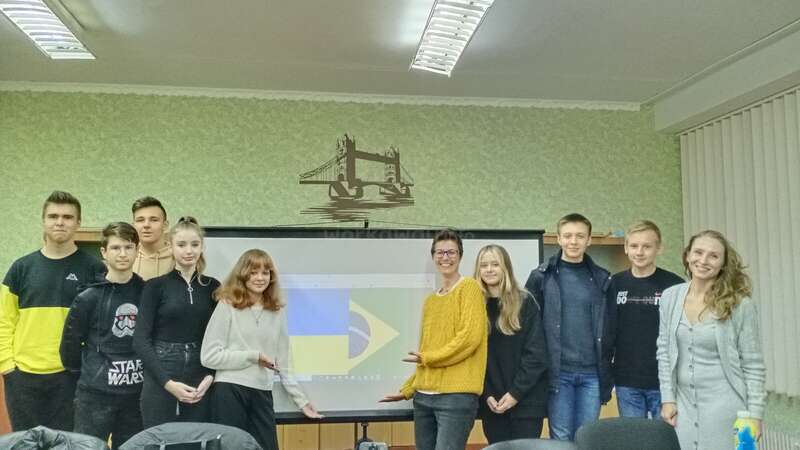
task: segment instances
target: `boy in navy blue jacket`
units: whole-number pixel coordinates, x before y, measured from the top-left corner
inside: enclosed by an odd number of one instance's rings
[[[614,324],[614,304],[606,297],[611,277],[607,270],[595,264],[585,252],[591,242],[591,223],[586,217],[575,213],[564,216],[557,224],[558,240],[561,250],[538,268],[533,270],[526,284],[526,288],[542,306],[542,320],[549,360],[549,372],[550,390],[548,402],[548,420],[551,439],[574,440],[576,431],[581,425],[599,418],[601,405],[610,399],[612,390],[611,361]]]
[[[76,395],[75,420],[75,431],[107,440],[111,434],[114,450],[142,429],[139,401],[142,379],[142,364],[132,349],[132,338],[136,323],[139,301],[144,281],[132,271],[137,252],[139,240],[136,230],[129,223],[117,222],[107,225],[102,233],[101,253],[108,268],[105,278],[91,285],[76,297],[65,323],[60,350],[62,362],[66,369],[80,373]]]

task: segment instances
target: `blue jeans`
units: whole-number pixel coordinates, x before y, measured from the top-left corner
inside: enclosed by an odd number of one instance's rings
[[[415,441],[417,450],[464,450],[477,413],[478,403],[478,396],[474,394],[459,393],[445,394],[425,394],[417,392],[413,396]]]
[[[551,390],[548,401],[549,415],[549,428],[551,439],[573,441],[578,428],[584,424],[598,419],[601,405],[599,378],[596,373],[577,373],[560,371],[557,390]]]
[[[647,418],[649,413],[652,419],[660,419],[661,399],[659,390],[644,389],[620,386],[615,387],[620,417],[632,417]]]

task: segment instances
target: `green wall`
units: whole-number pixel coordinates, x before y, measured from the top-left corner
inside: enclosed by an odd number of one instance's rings
[[[429,106],[133,95],[0,92],[0,272],[4,273],[14,259],[39,247],[41,203],[52,189],[68,190],[80,198],[84,207],[83,226],[99,227],[112,220],[129,220],[132,200],[145,194],[162,198],[172,218],[191,213],[208,225],[268,225],[317,222],[323,220],[300,211],[327,203],[325,187],[298,185],[298,175],[332,158],[336,141],[344,132],[356,136],[359,149],[378,153],[395,144],[400,149],[404,166],[415,177],[414,206],[373,211],[370,216],[373,225],[386,226],[375,221],[494,228],[541,228],[554,232],[554,223],[566,212],[581,211],[592,220],[597,231],[621,230],[638,217],[654,219],[663,229],[666,248],[660,263],[680,274],[679,254],[682,241],[682,225],[679,146],[674,137],[654,132],[652,111],[633,112],[472,106]],[[778,428],[793,430],[798,422],[796,406],[772,399],[768,420]],[[624,260],[617,249],[589,249],[604,265],[619,266]]]
[[[4,272],[15,258],[39,246],[41,202],[52,189],[72,191],[84,204],[83,226],[99,227],[112,220],[130,219],[130,203],[142,194],[160,197],[172,218],[187,214],[196,215],[204,225],[268,225],[319,222],[325,219],[300,212],[328,202],[326,186],[298,185],[298,175],[332,158],[336,142],[345,132],[356,137],[359,150],[382,152],[391,145],[399,147],[403,164],[415,179],[414,206],[371,211],[372,225],[389,226],[375,221],[483,228],[542,228],[554,232],[554,223],[565,213],[579,211],[591,218],[597,231],[620,230],[637,218],[651,218],[662,226],[667,247],[661,264],[680,271],[678,257],[682,236],[679,145],[674,137],[653,132],[653,112],[602,111],[475,106],[443,106],[108,94],[21,92],[0,92],[0,154],[3,166],[0,184],[1,240],[0,271]]]

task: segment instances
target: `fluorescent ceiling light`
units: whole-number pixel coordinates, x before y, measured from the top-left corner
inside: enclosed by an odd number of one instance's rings
[[[491,6],[495,0],[435,0],[415,56],[409,68],[424,70],[450,76],[455,65]]]
[[[95,59],[94,55],[86,48],[42,0],[0,0],[0,11],[6,16],[20,29],[48,56],[53,59]]]

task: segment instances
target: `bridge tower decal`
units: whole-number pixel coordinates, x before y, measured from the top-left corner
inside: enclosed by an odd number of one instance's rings
[[[336,155],[318,167],[299,175],[299,184],[328,185],[328,194],[331,199],[361,199],[364,195],[364,186],[378,186],[379,194],[388,199],[412,199],[411,189],[414,185],[414,179],[401,164],[399,150],[392,145],[384,154],[364,152],[356,149],[355,139],[345,134],[342,139],[337,140]],[[361,160],[384,164],[383,179],[360,179],[356,172],[356,160]]]

